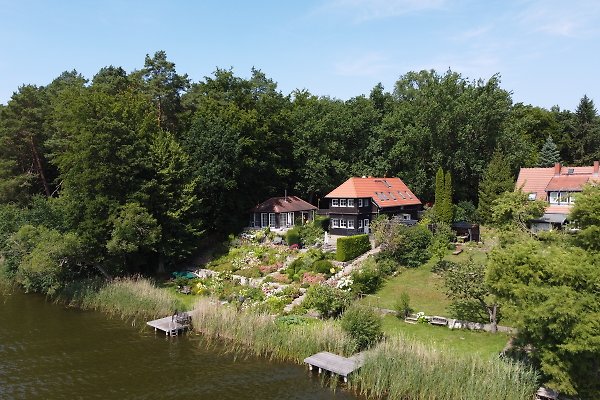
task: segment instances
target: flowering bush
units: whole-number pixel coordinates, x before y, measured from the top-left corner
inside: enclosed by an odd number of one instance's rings
[[[354,283],[354,281],[349,277],[343,277],[336,283],[336,288],[347,292],[351,291],[351,288]]]
[[[320,273],[309,272],[305,272],[302,277],[302,283],[314,284],[319,283],[325,282],[326,278],[324,274]]]
[[[419,312],[416,314],[417,318],[417,322],[420,323],[428,323],[429,321],[427,317],[425,316],[424,312]]]

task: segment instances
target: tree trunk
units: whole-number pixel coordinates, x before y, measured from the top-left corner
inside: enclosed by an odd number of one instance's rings
[[[493,333],[497,333],[497,304],[492,304],[494,305],[488,306],[488,310],[490,321],[492,328],[491,332]]]
[[[51,193],[45,176],[42,163],[34,141],[33,135],[29,134],[30,141],[32,152],[38,171],[39,176],[42,182],[46,196],[51,198]]]
[[[157,273],[163,273],[165,272],[164,259],[163,255],[159,253],[158,258],[158,264]]]

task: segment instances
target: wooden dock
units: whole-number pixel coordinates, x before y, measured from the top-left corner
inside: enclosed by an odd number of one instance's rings
[[[190,317],[186,314],[179,314],[176,316],[171,316],[147,322],[147,326],[148,325],[154,328],[155,332],[159,330],[165,332],[165,335],[170,336],[177,336],[181,332],[187,330],[191,325],[191,321]]]
[[[364,362],[364,353],[358,353],[353,356],[348,358],[327,352],[321,352],[304,359],[304,363],[308,364],[311,371],[314,367],[318,368],[318,372],[320,373],[324,370],[342,377],[346,383],[348,380],[348,375],[361,367]]]

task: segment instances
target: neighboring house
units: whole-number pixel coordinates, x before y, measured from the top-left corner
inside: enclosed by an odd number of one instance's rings
[[[285,196],[283,197],[274,197],[267,200],[253,208],[250,222],[251,227],[255,227],[262,228],[269,227],[273,229],[284,229],[292,227],[297,219],[303,222],[314,220],[314,215],[317,208],[309,203],[296,196]]]
[[[330,233],[334,235],[354,235],[362,233],[369,233],[369,227],[372,220],[380,214],[387,214],[409,223],[417,219],[417,213],[422,207],[422,203],[399,178],[352,177],[324,197],[329,200],[329,208],[327,212],[330,218]]]
[[[593,182],[600,183],[599,170],[599,162],[595,161],[593,166],[577,167],[565,167],[557,162],[554,167],[542,168],[521,168],[515,188],[520,188],[529,195],[529,200],[542,200],[548,204],[542,217],[532,222],[531,228],[533,232],[544,231],[562,227],[567,222],[570,211],[575,201],[575,194],[581,192],[584,185]]]

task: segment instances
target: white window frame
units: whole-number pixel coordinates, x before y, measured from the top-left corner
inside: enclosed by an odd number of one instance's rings
[[[294,225],[294,213],[292,212],[288,212],[287,217],[287,225],[290,226]]]
[[[360,217],[358,220],[358,229],[362,229],[363,227],[363,221]]]
[[[364,204],[362,204],[366,207],[370,205],[370,200],[371,199],[368,198],[364,199]]]
[[[353,229],[355,228],[355,224],[353,219],[348,219],[347,221],[347,225],[348,229]]]
[[[532,201],[536,199],[537,193],[533,192],[534,193],[529,193],[528,196],[528,200]]]
[[[346,220],[342,218],[340,220],[340,228],[347,228],[347,220]]]
[[[358,199],[358,205],[359,209],[361,207],[363,207],[363,199]]]
[[[342,207],[347,207],[347,199],[340,199],[339,202],[339,206]]]
[[[332,228],[338,228],[340,227],[339,220],[340,219],[335,218],[333,219],[331,219]]]
[[[559,200],[560,196],[559,197],[559,192],[549,192],[549,203],[552,204],[560,204]]]
[[[331,199],[331,207],[339,207],[339,199]]]
[[[276,214],[274,213],[269,213],[269,227],[271,228],[275,228],[276,226]]]
[[[269,220],[268,217],[268,213],[261,213],[260,220],[260,227],[263,228],[267,227],[268,225]]]
[[[354,207],[354,199],[348,199],[347,202],[347,206],[350,207]]]

